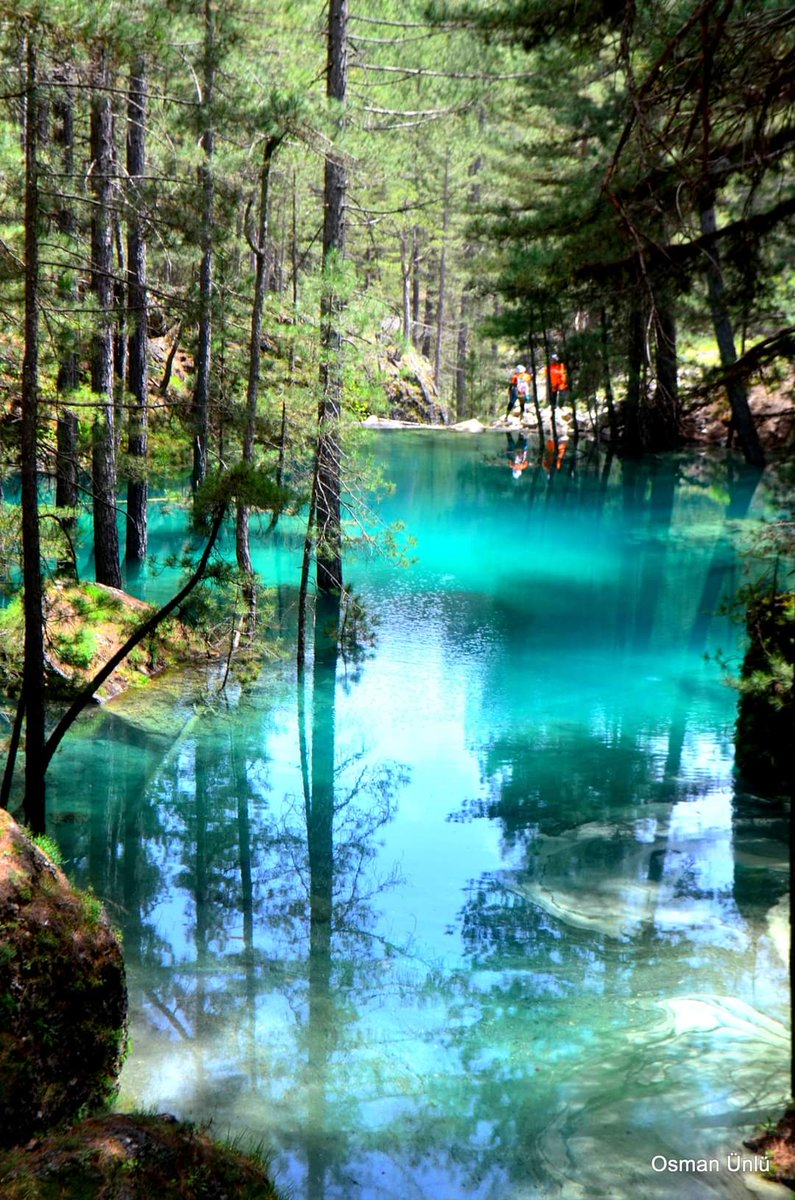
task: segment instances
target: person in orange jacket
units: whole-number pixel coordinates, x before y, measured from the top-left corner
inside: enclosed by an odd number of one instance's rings
[[[568,373],[565,365],[555,353],[550,356],[549,376],[551,396],[551,401],[554,407],[564,402],[567,397],[569,388]]]
[[[517,400],[520,406],[520,413],[524,411],[524,407],[529,401],[532,388],[532,377],[526,370],[524,364],[518,364],[511,378],[509,389],[509,399],[506,414],[506,420],[510,415]]]

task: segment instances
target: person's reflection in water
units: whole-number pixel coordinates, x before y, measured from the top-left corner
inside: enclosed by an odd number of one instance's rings
[[[546,442],[546,448],[543,463],[543,468],[549,479],[553,469],[560,471],[568,445],[568,432],[561,432],[557,440],[557,448],[554,437],[550,438]]]
[[[512,479],[521,479],[522,473],[529,467],[528,454],[528,443],[525,435],[506,432],[507,446],[506,452],[507,464],[511,468]]]

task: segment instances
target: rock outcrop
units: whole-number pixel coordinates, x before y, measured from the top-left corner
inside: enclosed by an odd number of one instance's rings
[[[6,812],[0,811],[0,1088],[0,1145],[11,1146],[28,1140],[35,1132],[76,1118],[81,1111],[94,1109],[113,1095],[126,1044],[127,999],[121,946],[98,900],[73,889],[60,869],[32,842]]]
[[[433,379],[433,369],[429,361],[413,348],[396,343],[383,344],[379,345],[378,364],[389,405],[389,415],[394,419],[418,424],[445,425],[448,421],[447,410],[440,398]]]

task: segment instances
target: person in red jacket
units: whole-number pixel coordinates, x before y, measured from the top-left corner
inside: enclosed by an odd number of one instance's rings
[[[568,373],[565,365],[556,354],[550,355],[549,377],[552,406],[557,406],[564,402],[567,398],[569,388]]]

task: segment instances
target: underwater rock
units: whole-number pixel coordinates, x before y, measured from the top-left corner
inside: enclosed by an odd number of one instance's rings
[[[126,1043],[127,1000],[124,968],[119,940],[98,900],[73,889],[60,869],[32,842],[6,812],[0,811],[0,1070],[0,1145],[9,1146],[24,1142],[37,1131],[74,1119],[80,1111],[95,1109],[114,1094]]]

